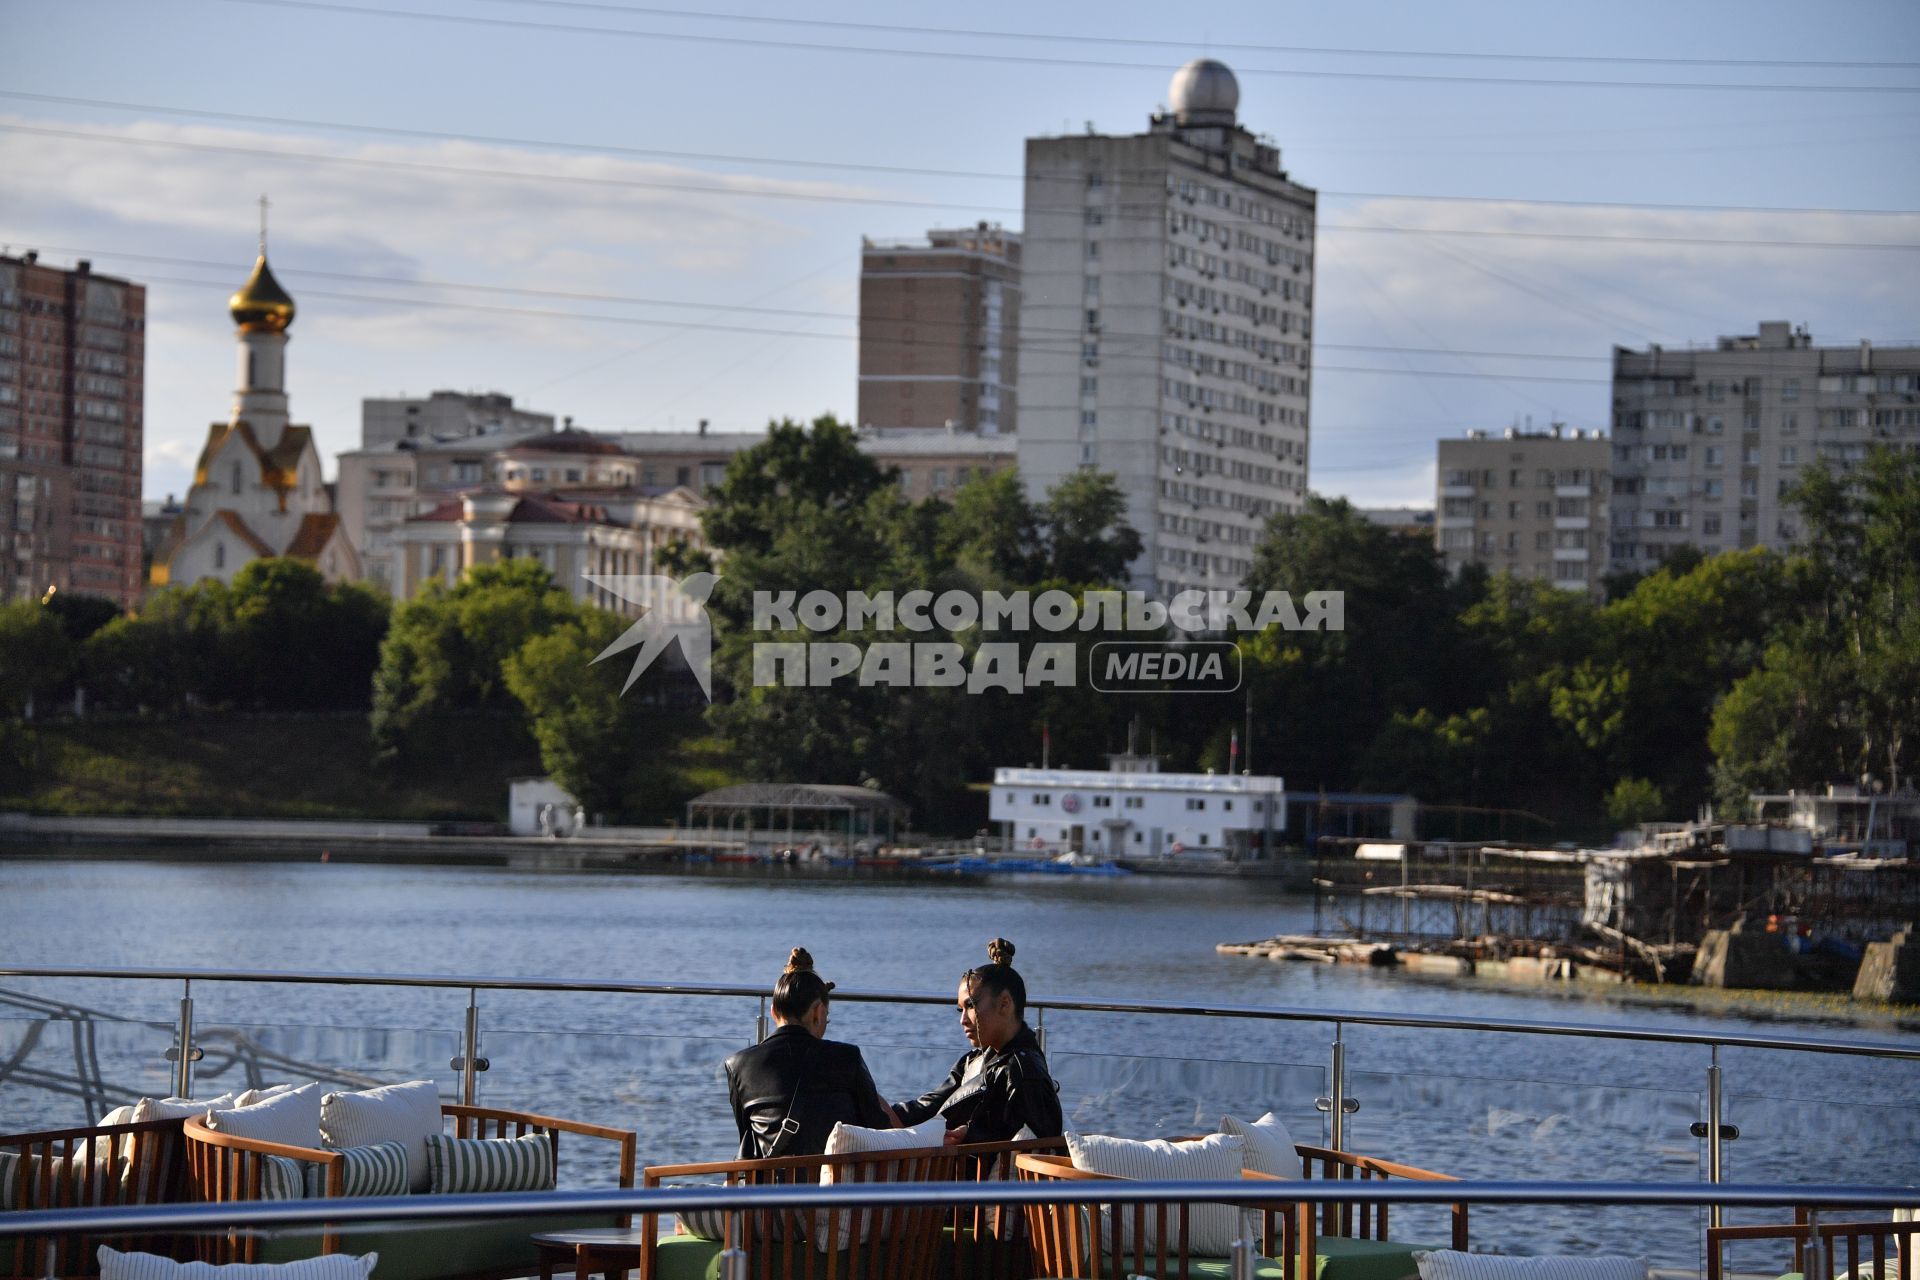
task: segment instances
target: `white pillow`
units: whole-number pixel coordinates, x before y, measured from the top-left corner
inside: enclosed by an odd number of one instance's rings
[[[314,1082],[247,1106],[208,1111],[204,1122],[209,1129],[242,1138],[307,1148],[320,1148],[321,1085]]]
[[[874,1129],[837,1122],[828,1137],[824,1152],[828,1156],[864,1152],[924,1150],[943,1147],[946,1124],[944,1117],[937,1114],[918,1125],[906,1128]],[[891,1232],[890,1210],[865,1209],[839,1211],[839,1227],[832,1237],[842,1249],[850,1245],[855,1212],[862,1213],[860,1237],[863,1243],[872,1237],[877,1220],[882,1239]],[[883,1163],[866,1169],[864,1181],[899,1180],[899,1171]],[[821,1211],[811,1230],[822,1251],[827,1247],[828,1231],[825,1211]],[[820,1182],[824,1186],[834,1184],[836,1171],[830,1164],[822,1168]]]
[[[385,1142],[399,1142],[407,1148],[409,1187],[416,1192],[426,1192],[431,1181],[426,1139],[444,1133],[438,1087],[432,1080],[417,1080],[358,1092],[335,1092],[326,1094],[320,1104],[319,1129],[327,1146],[339,1149],[367,1146]]]
[[[133,1123],[132,1117],[138,1103],[124,1105],[111,1110],[102,1117],[97,1124],[101,1127]]]
[[[1445,1251],[1415,1251],[1412,1255],[1421,1280],[1648,1280],[1647,1258],[1610,1255],[1580,1256],[1513,1256]]]
[[[367,1280],[379,1258],[377,1253],[362,1255],[333,1254],[281,1264],[239,1264],[217,1265],[204,1262],[183,1263],[153,1254],[118,1251],[103,1244],[98,1251],[101,1280]]]
[[[1250,1125],[1229,1115],[1221,1117],[1220,1128],[1221,1133],[1245,1139],[1245,1167],[1256,1172],[1296,1180],[1302,1166],[1293,1141],[1284,1124],[1276,1114],[1269,1111]]]
[[[229,1092],[204,1101],[172,1097],[163,1099],[141,1098],[133,1107],[125,1123],[133,1123],[201,1117],[211,1110],[229,1108],[236,1104],[236,1094]]]
[[[945,1117],[936,1114],[919,1125],[905,1128],[874,1129],[837,1122],[830,1132],[823,1153],[828,1156],[864,1152],[939,1148],[943,1146],[946,1129]],[[831,1184],[834,1172],[830,1166],[822,1169],[821,1184]]]
[[[294,1086],[287,1084],[280,1084],[261,1089],[247,1089],[238,1094],[233,1105],[239,1107],[253,1105],[266,1099],[292,1090]]]
[[[1074,1168],[1136,1180],[1215,1180],[1241,1183],[1246,1151],[1245,1139],[1220,1133],[1177,1144],[1163,1140],[1139,1141],[1096,1135],[1082,1135],[1070,1131],[1065,1135]],[[1193,1256],[1229,1257],[1233,1242],[1243,1234],[1243,1210],[1232,1205],[1193,1203],[1188,1214],[1188,1251]],[[1118,1206],[1120,1240],[1104,1239],[1101,1246],[1117,1256],[1133,1254],[1133,1206]],[[1144,1219],[1143,1249],[1149,1253],[1158,1249],[1156,1211],[1149,1206]],[[1179,1226],[1176,1212],[1168,1210],[1169,1252],[1177,1251]],[[1236,1185],[1223,1194],[1237,1198],[1241,1188]]]

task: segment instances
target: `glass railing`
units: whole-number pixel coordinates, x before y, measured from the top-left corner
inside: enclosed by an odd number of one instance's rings
[[[1920,1109],[1911,1107],[1920,1051],[1907,1046],[1622,1028],[1592,1028],[1318,1010],[1236,1009],[1061,1001],[1033,1009],[1071,1127],[1143,1138],[1213,1131],[1222,1117],[1279,1113],[1298,1143],[1336,1147],[1469,1179],[1711,1181],[1741,1182],[1920,1184]],[[319,1079],[346,1089],[400,1079],[434,1079],[444,1098],[633,1129],[641,1165],[730,1158],[737,1145],[721,1063],[765,1028],[765,997],[742,988],[333,976],[159,975],[11,968],[0,983],[0,1133],[88,1125],[118,1102],[177,1092],[180,1022],[191,1018],[193,1097],[282,1080]],[[829,1035],[859,1043],[884,1097],[910,1099],[942,1080],[964,1048],[948,997],[836,992]],[[1521,1252],[1598,1247],[1625,1233],[1656,1244],[1662,1256],[1700,1264],[1705,1219],[1693,1208],[1593,1211],[1577,1227],[1536,1206],[1477,1211],[1474,1241]],[[1396,1210],[1395,1237],[1445,1241],[1444,1207]],[[608,1170],[568,1160],[563,1149],[562,1187],[607,1186]],[[1601,1079],[1592,1066],[1601,1040],[1632,1044]],[[1716,1154],[1709,1124],[1717,1102],[1722,1139]]]

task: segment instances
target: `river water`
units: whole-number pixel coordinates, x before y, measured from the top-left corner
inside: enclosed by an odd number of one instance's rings
[[[1033,999],[1141,1000],[1569,1022],[1920,1045],[1920,1028],[1708,1012],[1681,1001],[1626,1000],[1579,985],[1535,988],[1215,954],[1214,944],[1311,929],[1311,901],[1258,883],[1152,878],[1013,877],[982,884],[829,880],[772,874],[606,875],[332,863],[95,860],[0,860],[0,962],[11,964],[547,977],[770,986],[791,947],[802,944],[843,989],[948,996],[994,935],[1012,938]],[[1704,1151],[1687,1126],[1704,1115],[1709,1048],[1490,1032],[1345,1028],[1349,1092],[1360,1100],[1348,1147],[1471,1177],[1692,1181],[1704,1177]],[[734,1142],[718,1063],[754,1035],[753,1000],[480,992],[484,1101],[635,1128],[643,1164],[728,1156]],[[1333,1023],[1135,1016],[1055,1011],[1045,1016],[1048,1056],[1076,1128],[1142,1137],[1212,1130],[1221,1114],[1280,1113],[1298,1141],[1319,1140]],[[203,1095],[251,1078],[437,1078],[451,1096],[467,990],[223,983],[194,984]],[[1726,1153],[1727,1181],[1920,1183],[1920,1063],[1763,1050],[1723,1050],[1728,1119],[1742,1128]],[[0,1131],[70,1124],[130,1094],[167,1092],[166,1027],[178,1013],[179,982],[0,979],[5,991],[97,1009],[132,1022],[93,1022],[83,1038],[34,1009],[0,1005],[0,1104]],[[830,1035],[861,1044],[884,1094],[911,1097],[936,1082],[966,1046],[951,1009],[837,1002]],[[1626,1221],[1619,1213],[1476,1212],[1474,1242],[1512,1248],[1607,1247]],[[1698,1264],[1698,1214],[1662,1210],[1633,1218],[1637,1246],[1685,1266]]]

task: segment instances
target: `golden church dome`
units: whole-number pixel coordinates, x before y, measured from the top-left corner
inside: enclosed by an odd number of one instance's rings
[[[230,313],[242,332],[283,332],[295,317],[295,306],[292,298],[276,280],[263,253],[257,260],[253,272],[239,291],[232,295],[229,302]]]

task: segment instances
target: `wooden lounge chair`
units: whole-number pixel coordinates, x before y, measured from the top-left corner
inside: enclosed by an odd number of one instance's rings
[[[1443,1248],[1466,1252],[1469,1240],[1469,1206],[1463,1201],[1450,1205],[1450,1240],[1447,1244],[1394,1242],[1389,1235],[1390,1204],[1383,1202],[1375,1204],[1324,1204],[1317,1215],[1311,1215],[1302,1239],[1302,1259],[1312,1259],[1318,1280],[1396,1280],[1416,1273],[1411,1255],[1414,1250]],[[1456,1181],[1451,1175],[1362,1155],[1296,1143],[1302,1162],[1302,1179],[1378,1182],[1398,1179],[1413,1181]]]
[[[182,1133],[183,1121],[176,1119],[0,1136],[0,1210],[107,1207],[180,1202],[191,1199]],[[190,1259],[191,1244],[174,1238],[149,1235],[112,1237],[71,1235],[31,1239],[0,1233],[0,1276],[13,1278],[98,1276],[97,1249],[103,1243],[122,1250],[139,1250]]]
[[[612,1215],[548,1215],[466,1221],[407,1221],[404,1208],[397,1205],[394,1220],[325,1229],[227,1233],[202,1248],[203,1259],[215,1262],[281,1262],[328,1253],[380,1253],[380,1280],[492,1280],[536,1273],[541,1261],[530,1236],[536,1232],[627,1226],[625,1218]],[[197,1198],[210,1203],[244,1202],[262,1198],[266,1156],[280,1157],[317,1170],[318,1195],[328,1198],[343,1195],[343,1157],[336,1151],[268,1143],[210,1130],[197,1118],[183,1122],[189,1181]],[[539,1132],[552,1142],[556,1172],[560,1167],[562,1133],[613,1144],[619,1187],[634,1186],[635,1134],[631,1131],[517,1111],[443,1103],[443,1121],[451,1120],[454,1136],[463,1138],[516,1137]]]
[[[940,1207],[901,1209],[855,1208],[842,1210],[746,1209],[719,1214],[721,1240],[685,1234],[662,1235],[658,1215],[643,1215],[641,1225],[640,1280],[704,1280],[718,1275],[720,1253],[727,1248],[742,1248],[748,1253],[748,1274],[756,1280],[829,1277],[840,1280],[932,1280],[942,1259],[941,1242],[950,1211]],[[817,1185],[830,1170],[833,1183],[953,1181],[962,1161],[954,1148],[916,1149],[649,1166],[642,1172],[643,1186],[652,1190],[679,1178],[735,1186]]]
[[[1160,1280],[1209,1280],[1230,1275],[1231,1261],[1225,1257],[1198,1254],[1190,1248],[1193,1203],[1167,1205],[1027,1205],[1026,1210],[1036,1276],[1116,1280],[1137,1275],[1156,1277]],[[1297,1269],[1299,1232],[1310,1225],[1305,1206],[1287,1205],[1243,1209],[1258,1218],[1252,1232],[1262,1256],[1255,1273],[1271,1280],[1302,1280]],[[1127,1179],[1075,1168],[1066,1156],[1020,1155],[1014,1159],[1019,1178],[1025,1183],[1118,1184]],[[1270,1184],[1286,1180],[1245,1170],[1241,1181]],[[1234,1184],[1223,1183],[1220,1203],[1234,1205]]]
[[[1915,1246],[1920,1234],[1920,1221],[1821,1221],[1818,1225],[1819,1238],[1825,1247],[1829,1275],[1894,1280],[1909,1273],[1903,1263],[1915,1257]],[[1726,1243],[1737,1241],[1790,1241],[1792,1245],[1792,1266],[1786,1273],[1805,1277],[1811,1232],[1805,1209],[1797,1210],[1795,1223],[1708,1227],[1706,1280],[1725,1280],[1724,1257]],[[1834,1209],[1835,1216],[1846,1211]]]

